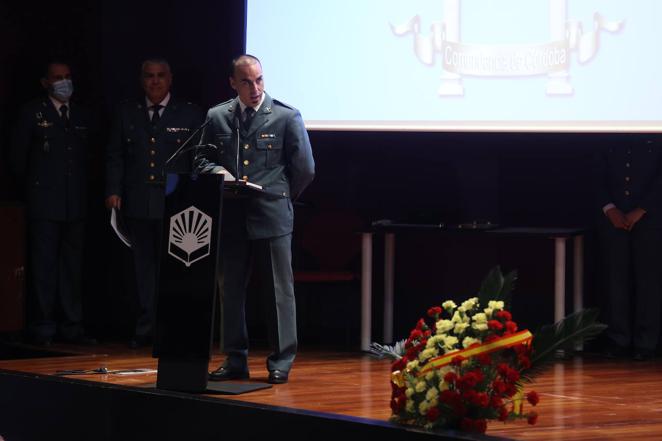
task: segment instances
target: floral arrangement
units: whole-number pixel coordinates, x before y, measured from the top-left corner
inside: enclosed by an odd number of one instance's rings
[[[589,310],[573,314],[557,324],[542,328],[535,336],[527,330],[520,331],[510,312],[506,309],[516,276],[515,271],[504,277],[498,267],[492,270],[482,285],[478,296],[462,302],[460,306],[449,300],[427,310],[427,318],[421,318],[406,340],[392,348],[373,343],[372,352],[393,357],[391,380],[392,392],[391,400],[392,420],[400,423],[420,426],[430,429],[455,429],[485,433],[488,420],[508,421],[525,418],[529,424],[536,424],[539,415],[533,408],[541,400],[534,390],[524,393],[524,382],[529,380],[563,348],[569,347],[578,341],[599,334],[606,326],[596,323],[597,311]]]

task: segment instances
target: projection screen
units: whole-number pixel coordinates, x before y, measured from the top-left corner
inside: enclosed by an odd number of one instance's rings
[[[340,130],[633,132],[654,132],[662,128],[662,58],[659,47],[662,23],[662,1],[656,0],[247,0],[246,51],[261,59],[267,93],[300,109],[309,129]]]

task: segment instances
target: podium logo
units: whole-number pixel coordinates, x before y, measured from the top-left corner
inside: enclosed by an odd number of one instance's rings
[[[195,262],[202,259],[210,254],[210,246],[212,222],[212,218],[193,206],[188,208],[172,216],[170,220],[168,251],[170,255],[184,263],[188,267]]]

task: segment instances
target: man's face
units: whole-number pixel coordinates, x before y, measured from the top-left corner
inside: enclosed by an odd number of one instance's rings
[[[64,64],[54,63],[56,64],[51,64],[48,68],[47,76],[41,80],[42,86],[50,92],[52,90],[51,87],[55,82],[60,81],[66,79],[71,80],[71,73],[70,69],[68,65]]]
[[[257,62],[249,64],[243,63],[235,66],[233,75],[230,79],[230,85],[237,93],[242,103],[251,107],[257,106],[260,102],[264,89],[263,75],[261,65]]]
[[[172,82],[172,75],[167,65],[155,63],[147,63],[143,68],[141,81],[143,88],[147,97],[152,103],[159,104],[166,96],[169,93]]]

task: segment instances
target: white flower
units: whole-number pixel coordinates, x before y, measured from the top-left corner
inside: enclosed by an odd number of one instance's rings
[[[454,328],[454,323],[450,320],[440,320],[436,322],[437,334],[444,333]]]
[[[481,342],[480,340],[472,337],[467,336],[467,337],[464,338],[462,344],[465,349],[472,345],[472,344]]]
[[[460,323],[464,322],[463,315],[459,310],[457,312],[456,310],[451,320],[454,323]]]
[[[485,331],[489,328],[488,327],[487,323],[474,323],[472,326],[472,328],[478,331]]]
[[[488,307],[493,309],[502,310],[503,310],[504,306],[504,302],[502,301],[495,301],[493,300],[488,302]]]
[[[491,308],[485,308],[484,311],[485,315],[489,318],[491,318],[493,313],[493,309]]]
[[[459,341],[457,337],[453,336],[449,336],[444,340],[444,344],[445,348],[450,349],[454,349],[454,347]]]
[[[456,335],[460,335],[464,333],[467,327],[471,326],[467,323],[459,323],[455,325],[454,332]]]
[[[415,392],[413,388],[410,387],[406,389],[405,394],[407,398],[411,398],[414,393]]]
[[[436,356],[440,354],[436,348],[430,348],[424,350],[420,353],[418,358],[420,362],[424,362],[428,359]]]
[[[439,386],[438,387],[440,391],[443,391],[448,389],[449,388],[448,383],[446,383],[443,379],[439,382]]]
[[[434,370],[431,371],[430,371],[425,375],[425,379],[428,381],[432,381],[436,375]]]
[[[439,392],[436,387],[432,386],[428,390],[426,394],[426,400],[431,401],[439,396]]]
[[[467,300],[462,303],[461,308],[466,311],[473,309],[476,305],[478,301],[478,297],[474,297]]]
[[[456,308],[457,306],[452,300],[448,300],[443,303],[442,306],[443,309],[449,311],[447,310],[452,310]]]
[[[414,360],[410,362],[408,362],[406,367],[408,371],[409,370],[412,371],[417,369],[419,365],[419,361],[418,360]]]
[[[426,390],[426,386],[427,386],[426,382],[423,380],[418,380],[416,381],[415,390],[416,392],[420,393]]]
[[[432,399],[434,400],[430,400],[429,405],[430,408],[433,408],[437,406],[438,404],[438,399]]]
[[[406,411],[409,413],[413,413],[415,412],[414,401],[412,400],[407,400],[406,405]]]
[[[472,318],[475,324],[476,323],[486,323],[487,321],[487,317],[485,313],[476,313]]]
[[[419,413],[422,415],[426,415],[428,411],[430,406],[428,401],[424,400],[419,405]]]

